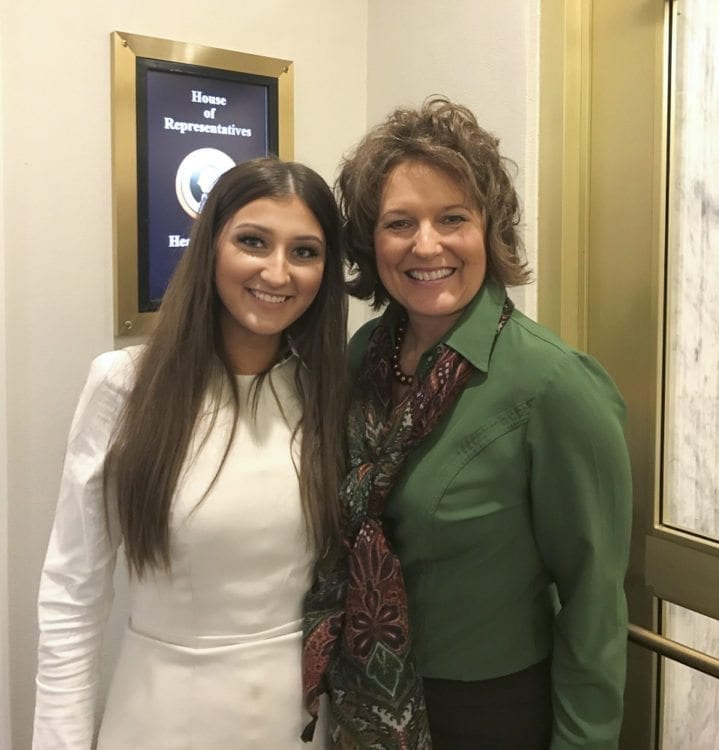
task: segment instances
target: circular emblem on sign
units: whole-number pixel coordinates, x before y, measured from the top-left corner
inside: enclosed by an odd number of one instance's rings
[[[175,186],[178,200],[184,211],[194,219],[200,212],[212,187],[220,176],[235,165],[233,159],[225,153],[217,149],[211,148],[202,148],[193,151],[184,157],[177,170]]]

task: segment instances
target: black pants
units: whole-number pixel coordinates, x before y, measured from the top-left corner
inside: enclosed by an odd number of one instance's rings
[[[424,678],[424,687],[433,746],[433,750],[547,750],[551,738],[552,716],[550,664],[547,660],[522,671],[504,677],[474,682],[466,682],[429,678]]]

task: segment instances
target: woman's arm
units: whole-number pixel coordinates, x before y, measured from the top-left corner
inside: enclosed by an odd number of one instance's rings
[[[558,366],[533,403],[527,434],[530,452],[532,505],[535,533],[540,552],[556,584],[561,608],[555,618],[552,668],[554,726],[551,750],[615,750],[621,725],[626,662],[627,614],[623,585],[628,561],[632,498],[630,470],[623,430],[625,406],[609,376],[591,357],[571,352]]]
[[[127,394],[131,360],[127,352],[110,352],[99,357],[93,362],[72,423],[64,465],[56,514],[40,582],[38,612],[40,634],[33,744],[33,750],[90,750],[94,732],[94,707],[102,632],[112,603],[113,591],[112,580],[119,538],[115,517],[106,520],[103,493],[103,467],[112,432]]]

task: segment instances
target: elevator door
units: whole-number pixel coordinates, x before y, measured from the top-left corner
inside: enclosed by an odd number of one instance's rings
[[[626,584],[632,622],[621,750],[716,750],[719,746],[719,428],[719,18],[715,0],[583,0],[582,4],[547,0],[542,7],[542,99],[540,103],[539,318],[602,361],[620,386],[630,411],[627,435],[632,461],[635,495],[631,562]]]

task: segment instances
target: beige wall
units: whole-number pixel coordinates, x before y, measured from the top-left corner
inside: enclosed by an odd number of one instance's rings
[[[506,152],[518,162],[531,247],[536,199],[533,171],[536,167],[536,16],[539,0],[457,0],[453,3],[419,0],[256,0],[242,3],[208,0],[200,4],[168,1],[109,3],[75,0],[70,16],[66,5],[43,0],[0,0],[0,144],[0,231],[4,261],[0,258],[0,283],[6,290],[0,302],[0,402],[7,391],[7,411],[0,410],[0,654],[4,652],[6,630],[10,638],[9,681],[0,656],[0,750],[29,748],[33,704],[36,638],[35,605],[38,577],[52,519],[67,430],[91,357],[116,345],[112,335],[111,186],[110,163],[110,31],[118,30],[291,59],[295,62],[295,155],[332,181],[341,153],[397,102],[417,102],[427,94],[440,90],[473,106],[484,123],[501,137]],[[110,661],[123,615],[123,581],[120,575],[120,601],[107,642]],[[8,703],[11,709],[13,741],[6,739]],[[532,311],[532,293],[518,300]],[[354,326],[367,315],[355,307]],[[6,553],[8,595],[3,591]]]

